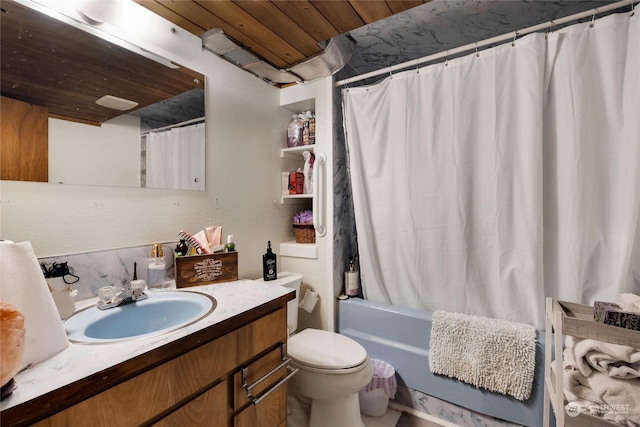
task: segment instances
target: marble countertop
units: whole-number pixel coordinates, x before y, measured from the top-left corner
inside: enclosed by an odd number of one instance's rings
[[[295,291],[292,289],[250,280],[239,280],[220,284],[183,288],[184,291],[196,291],[213,296],[217,301],[217,308],[203,319],[176,331],[143,339],[137,339],[115,343],[95,344],[72,343],[63,351],[18,373],[14,378],[17,386],[11,395],[0,401],[0,411],[16,406],[94,374],[179,339],[253,309],[263,304]],[[77,303],[77,310],[95,302],[95,298]]]

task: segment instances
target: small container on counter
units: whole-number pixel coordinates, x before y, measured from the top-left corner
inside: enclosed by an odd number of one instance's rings
[[[148,288],[163,288],[168,286],[166,278],[166,263],[163,254],[162,244],[154,244],[151,252],[151,256],[148,260],[147,273],[147,284]]]

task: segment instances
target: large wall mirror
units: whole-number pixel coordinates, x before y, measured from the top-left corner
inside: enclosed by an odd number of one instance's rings
[[[29,7],[28,2],[2,0],[0,4],[2,121],[2,180],[30,180],[60,184],[99,185],[204,190],[205,108],[204,75],[164,59],[133,52],[60,19]],[[33,122],[27,118],[31,107],[38,109]]]

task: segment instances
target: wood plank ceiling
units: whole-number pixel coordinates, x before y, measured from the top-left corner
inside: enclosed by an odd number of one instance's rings
[[[214,28],[220,28],[230,38],[258,57],[277,68],[284,69],[322,52],[321,42],[327,41],[331,38],[411,8],[421,5],[430,0],[232,0],[133,0],[141,5],[190,32],[199,36],[205,32]]]

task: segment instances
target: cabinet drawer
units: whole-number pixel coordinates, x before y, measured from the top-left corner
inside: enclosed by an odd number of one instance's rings
[[[285,385],[276,389],[257,404],[250,404],[243,410],[236,415],[233,420],[233,427],[263,427],[286,426],[287,402],[287,393]]]
[[[286,383],[285,379],[289,373],[286,361],[286,352],[284,344],[282,347],[278,347],[246,366],[242,367],[234,374],[234,409],[238,410],[247,404],[252,403],[254,399],[259,398],[267,391],[278,385],[286,390]]]
[[[224,381],[170,414],[152,426],[157,427],[173,427],[196,426],[226,426],[228,422],[229,413],[227,401],[228,395],[227,387],[229,381]]]
[[[234,426],[266,427],[277,426],[284,422],[286,426],[287,398],[287,382],[297,371],[290,368],[286,352],[286,345],[282,344],[256,360],[240,368],[234,375],[234,411],[242,410],[234,418]]]

